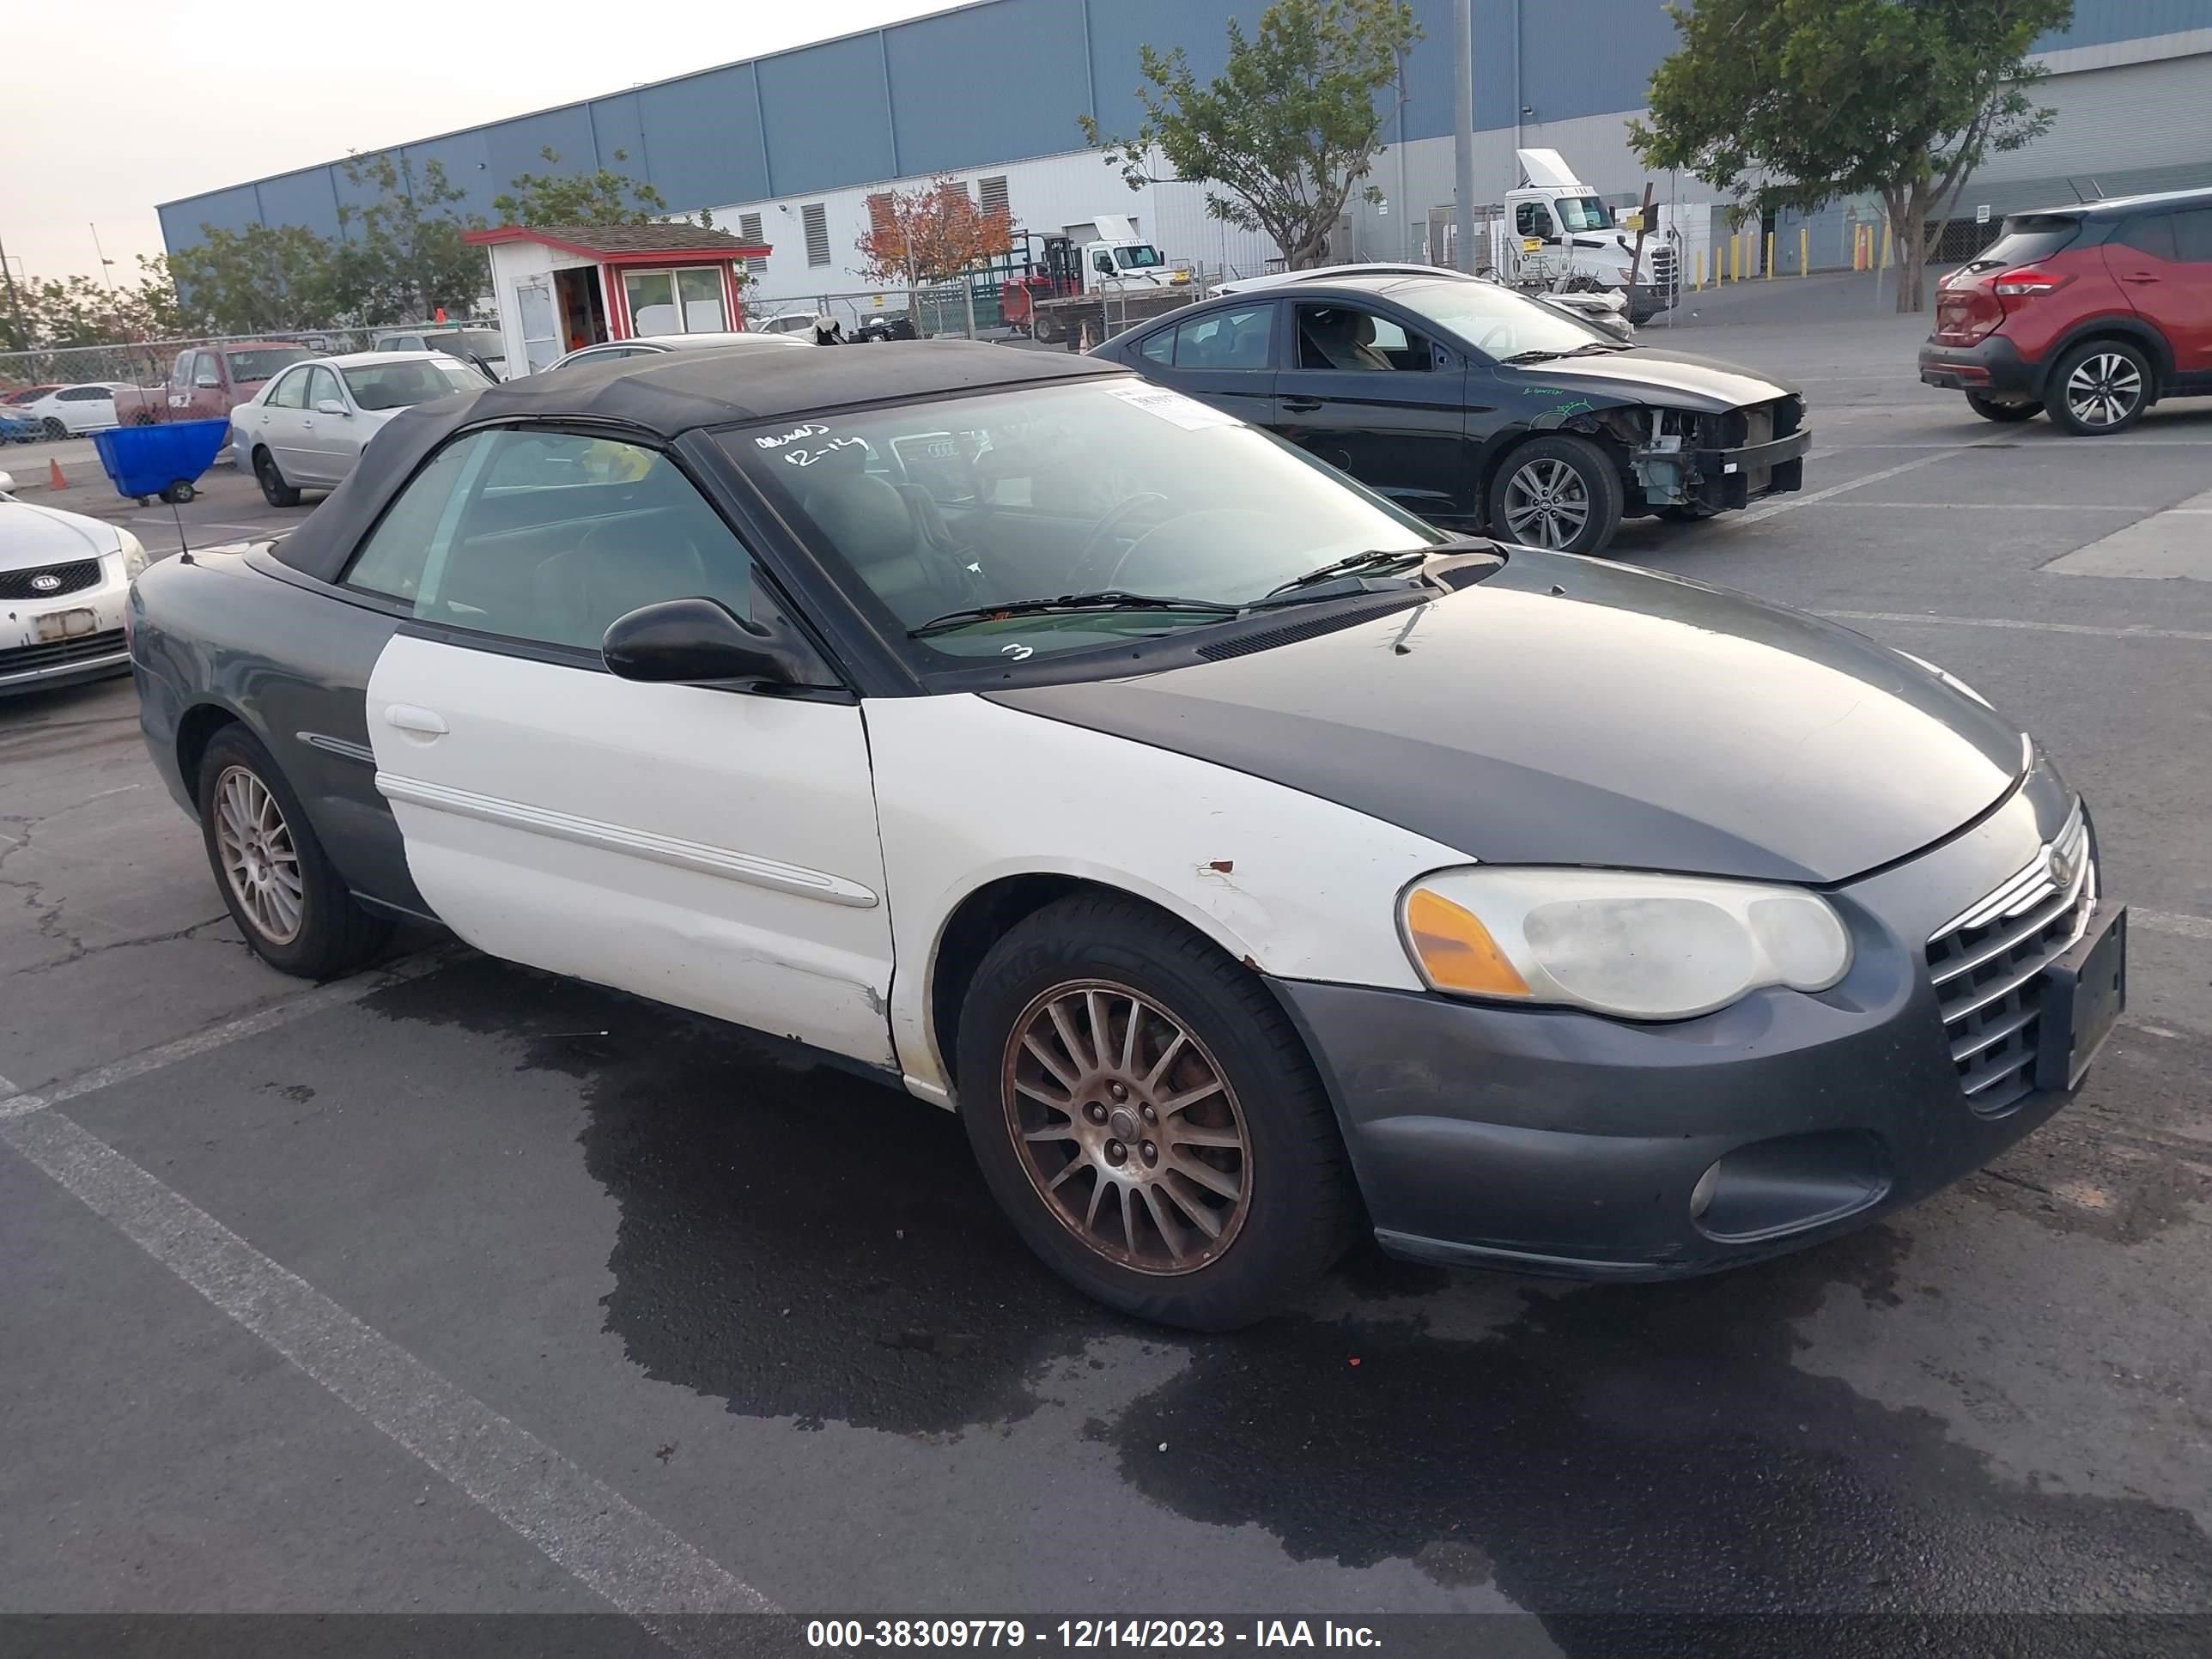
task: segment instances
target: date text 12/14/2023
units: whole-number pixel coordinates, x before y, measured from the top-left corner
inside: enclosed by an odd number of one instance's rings
[[[1376,1648],[1381,1640],[1370,1626],[1325,1620],[1259,1619],[1234,1624],[1219,1619],[1077,1619],[1031,1624],[1019,1620],[935,1618],[932,1619],[810,1620],[805,1629],[808,1647],[829,1650],[878,1648],[927,1649],[1058,1647],[1067,1650],[1212,1648]]]

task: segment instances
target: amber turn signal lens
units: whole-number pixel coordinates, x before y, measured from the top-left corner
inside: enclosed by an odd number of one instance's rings
[[[1530,994],[1527,982],[1500,951],[1479,919],[1467,908],[1425,889],[1417,889],[1408,898],[1405,912],[1408,942],[1434,989],[1459,993],[1525,998]]]

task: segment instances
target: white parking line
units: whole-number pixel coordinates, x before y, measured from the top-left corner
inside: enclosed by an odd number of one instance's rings
[[[1929,466],[1944,459],[1964,454],[1978,446],[1951,447],[1815,492],[1793,495],[1761,508],[1716,519],[1713,528],[1760,523],[1781,514],[1824,501],[1846,492]]]
[[[2037,631],[2117,638],[2166,640],[2195,642],[2212,642],[2212,632],[2129,626],[2114,626],[1994,618],[1970,617],[1918,613],[1887,613],[1847,611],[1822,611],[1819,614],[1832,619]]]
[[[429,974],[463,955],[462,947],[446,944],[353,978],[320,986],[272,1005],[78,1075],[35,1094],[15,1091],[10,1085],[0,1085],[0,1121],[62,1103],[252,1035],[276,1029],[316,1012],[361,1000],[374,993]]]
[[[2142,502],[2127,503],[1941,501],[1868,500],[1855,499],[1825,503],[1851,508],[1891,508],[1936,511],[2063,512],[2149,514],[2158,512]],[[2166,514],[2201,513],[2206,510],[2178,507],[2164,509]]]
[[[741,1639],[734,1630],[696,1614],[779,1612],[768,1598],[545,1443],[479,1401],[269,1257],[41,1098],[0,1125],[0,1139],[139,1246],[179,1279],[617,1608],[682,1653],[719,1656]]]
[[[2131,908],[2130,915],[2134,925],[2153,932],[2168,933],[2194,939],[2212,941],[2212,918]]]

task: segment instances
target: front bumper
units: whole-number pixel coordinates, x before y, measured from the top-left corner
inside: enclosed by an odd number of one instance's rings
[[[1969,346],[1944,346],[1930,342],[1923,344],[1918,355],[1919,379],[1923,384],[2004,398],[2036,398],[2041,396],[2040,366],[2024,360],[2013,341],[2001,334],[1992,334]]]
[[[0,600],[0,696],[54,688],[130,672],[130,655],[122,629],[130,586],[119,553],[101,556],[100,579],[96,586],[46,598]]]
[[[1520,1010],[1429,995],[1306,981],[1274,981],[1330,1088],[1378,1241],[1391,1253],[1433,1262],[1488,1264],[1585,1277],[1659,1278],[1702,1273],[1799,1249],[1934,1193],[1987,1163],[2065,1104],[2063,1091],[2032,1091],[1996,1110],[1978,1113],[1963,1095],[1926,961],[1927,940],[1953,916],[2023,868],[2063,823],[2070,799],[2055,774],[2042,768],[1981,824],[1931,852],[1832,894],[1854,936],[1856,960],[1844,982],[1823,994],[1763,992],[1715,1015],[1668,1024],[1632,1024],[1567,1010]],[[1693,1193],[1717,1164],[1704,1212],[1693,1216]]]

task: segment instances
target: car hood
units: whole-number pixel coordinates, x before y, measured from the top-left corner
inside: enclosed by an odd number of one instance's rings
[[[1638,867],[1780,881],[1838,883],[1911,854],[1967,824],[2004,797],[2025,769],[2027,744],[2018,727],[1913,663],[1852,632],[1745,596],[1604,562],[1517,549],[1495,576],[1428,605],[1263,650],[1139,678],[1004,690],[988,694],[1004,705],[1205,759],[1330,799],[1492,862]]]
[[[1519,371],[1547,386],[1688,408],[1711,414],[1799,393],[1795,385],[1729,362],[1664,348],[1635,345],[1616,352],[1516,365]]]
[[[121,544],[116,527],[95,519],[19,501],[0,501],[0,570],[19,570],[96,557],[117,551]]]

